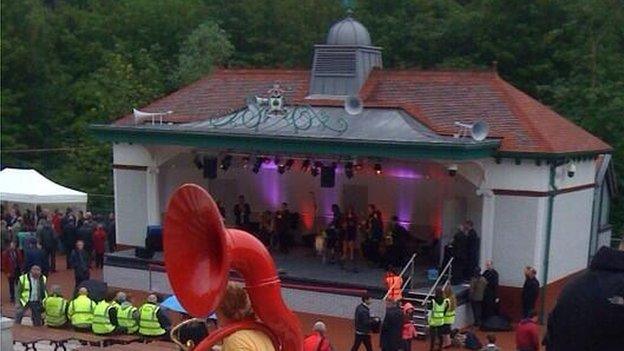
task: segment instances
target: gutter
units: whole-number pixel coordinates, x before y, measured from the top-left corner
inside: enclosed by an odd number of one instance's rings
[[[555,183],[556,173],[557,167],[564,164],[565,160],[554,160],[550,165],[550,170],[549,185],[551,189],[548,196],[547,228],[545,242],[543,264],[543,269],[541,293],[540,320],[543,324],[545,320],[546,306],[546,298],[548,279],[549,262],[551,241],[553,222],[554,201],[558,190]]]

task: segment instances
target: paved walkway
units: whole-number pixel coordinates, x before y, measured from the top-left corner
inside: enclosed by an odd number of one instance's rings
[[[303,313],[297,313],[303,327],[304,333],[308,332],[314,322],[321,319],[327,324],[329,332],[329,337],[337,351],[349,351],[353,338],[353,322],[349,320],[315,315]],[[61,256],[57,258],[57,267],[59,271],[51,274],[48,278],[48,286],[55,284],[59,284],[64,295],[68,296],[72,293],[74,286],[73,272],[65,269],[65,257]],[[515,350],[514,343],[514,332],[504,332],[502,333],[496,333],[499,345],[504,350]],[[3,275],[0,283],[1,303],[4,306],[9,303],[9,295],[6,277]],[[136,304],[140,304],[146,297],[146,292],[138,291],[128,291],[129,296]],[[428,350],[428,344],[424,341],[415,341],[412,346],[412,351]],[[102,274],[101,270],[93,270],[91,276],[94,279],[101,279]],[[39,343],[36,349],[45,351],[52,350],[49,346],[44,343]],[[376,334],[373,338],[374,349],[379,350],[379,343]],[[476,333],[485,341],[485,333],[480,332]],[[30,323],[30,318],[25,318],[23,323]],[[16,346],[14,350],[23,350],[22,346]],[[76,347],[78,343],[72,343],[71,346]]]

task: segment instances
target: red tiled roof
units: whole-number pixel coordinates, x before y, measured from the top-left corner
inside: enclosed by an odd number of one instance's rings
[[[454,121],[471,122],[484,120],[490,125],[490,136],[502,138],[500,151],[511,152],[566,153],[610,151],[610,146],[506,82],[493,71],[428,71],[406,70],[374,70],[360,91],[365,107],[401,108],[439,134],[451,134],[457,131]],[[290,101],[301,102],[309,92],[309,70],[259,69],[221,69],[208,76],[165,97],[159,99],[140,110],[151,112],[171,110],[175,112],[166,119],[173,122],[190,122],[219,116],[243,107],[245,97],[251,95],[265,95],[275,82],[287,90],[286,96]],[[313,105],[343,105],[334,100],[304,100]],[[132,115],[127,115],[118,120],[116,124],[132,124]]]

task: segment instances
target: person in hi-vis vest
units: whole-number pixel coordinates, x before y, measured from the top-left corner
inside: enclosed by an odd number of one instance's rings
[[[139,316],[138,309],[133,306],[131,302],[127,300],[127,295],[123,292],[119,291],[115,298],[117,313],[117,319],[120,327],[126,328],[126,334],[133,334],[137,332],[139,328]]]
[[[87,288],[81,287],[78,291],[78,296],[69,303],[68,312],[67,314],[72,326],[77,329],[86,329],[91,330],[94,309],[96,304],[89,297]]]
[[[147,297],[147,301],[138,309],[139,317],[139,327],[138,331],[140,335],[151,337],[160,337],[166,334],[170,328],[171,322],[164,312],[157,304],[157,298],[155,294],[151,294]]]
[[[430,331],[431,344],[430,345],[430,350],[434,350],[436,342],[438,343],[437,349],[442,351],[443,345],[443,332],[445,321],[445,315],[447,312],[448,306],[448,302],[445,298],[442,288],[438,287],[435,292],[435,296],[432,302],[432,307],[429,313],[428,320]]]
[[[93,311],[93,318],[91,327],[94,334],[101,335],[107,335],[121,333],[126,333],[126,328],[119,325],[118,318],[118,304],[113,298],[114,296],[112,291],[107,294],[106,298],[97,303]]]
[[[19,300],[15,318],[16,323],[20,324],[26,310],[29,309],[31,310],[33,325],[36,326],[40,326],[43,324],[42,315],[43,306],[42,301],[46,298],[47,294],[46,285],[47,279],[42,273],[41,268],[37,265],[33,265],[28,273],[23,274],[19,277],[17,295]]]
[[[51,295],[50,295],[43,300],[43,305],[45,313],[45,325],[49,327],[53,327],[57,328],[65,326],[67,322],[67,316],[68,302],[61,294],[61,290],[59,285],[53,285],[51,291],[52,291]]]

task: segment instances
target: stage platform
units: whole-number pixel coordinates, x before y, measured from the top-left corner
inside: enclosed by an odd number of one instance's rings
[[[364,290],[376,296],[385,294],[385,287],[383,281],[385,270],[372,266],[359,259],[355,264],[349,263],[343,268],[338,264],[323,263],[320,257],[314,257],[308,248],[294,248],[289,254],[274,254],[273,257],[280,277],[283,283],[294,285],[311,285],[321,287],[333,287],[346,292],[350,290],[356,292]],[[163,252],[156,252],[151,260],[142,259],[135,256],[134,250],[125,250],[105,255],[105,265],[119,267],[148,270],[150,265],[164,265]],[[426,266],[419,266],[415,274],[414,287],[421,288],[430,286],[426,276]]]
[[[290,306],[299,311],[352,319],[353,309],[359,302],[360,296],[365,292],[371,295],[375,301],[371,309],[377,315],[384,315],[385,306],[381,299],[387,291],[383,281],[385,270],[375,267],[371,267],[360,259],[355,266],[349,265],[343,269],[337,264],[323,263],[320,257],[314,257],[309,249],[299,247],[291,251],[288,255],[277,254],[273,256],[282,284],[282,294]],[[156,252],[151,259],[136,258],[134,249],[105,254],[104,271],[104,280],[112,286],[123,288],[157,292],[164,294],[172,293],[166,274],[162,252]],[[427,265],[421,264],[416,266],[413,294],[419,295],[426,294],[432,285],[426,275]],[[467,288],[464,284],[453,287],[462,305],[466,302]],[[231,279],[240,279],[235,272],[231,272]],[[192,265],[192,262],[181,262],[180,265]]]

